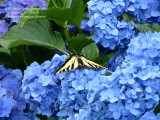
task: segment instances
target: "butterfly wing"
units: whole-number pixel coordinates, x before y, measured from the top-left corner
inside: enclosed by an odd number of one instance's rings
[[[74,69],[78,67],[78,64],[77,57],[73,55],[71,55],[65,62],[62,66],[60,66],[57,70],[52,73],[55,74],[56,74],[68,71]]]
[[[85,66],[91,67],[94,68],[99,68],[104,69],[108,69],[110,68],[106,67],[94,62],[94,61],[88,59],[83,56],[79,57],[81,58]]]

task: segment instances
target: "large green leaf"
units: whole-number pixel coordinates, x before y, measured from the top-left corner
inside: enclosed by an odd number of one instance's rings
[[[5,47],[0,47],[0,53],[5,53],[9,55],[10,55],[10,51],[4,48]]]
[[[80,27],[81,21],[82,20],[84,15],[85,5],[84,5],[82,0],[72,0],[72,2],[71,7],[70,7],[73,12],[73,13],[70,20],[69,20],[68,24],[74,25],[78,27]]]
[[[136,29],[140,30],[139,31],[139,32],[144,33],[148,32],[149,31],[154,32],[155,31],[151,25],[147,23],[142,23],[140,24],[135,24]]]
[[[25,70],[27,66],[31,64],[31,63],[35,61],[33,58],[32,54],[30,52],[26,51],[27,46],[24,45],[22,46],[15,47],[10,49],[12,57],[15,59],[17,60],[15,61],[17,61],[19,65],[21,70]]]
[[[36,61],[41,64],[42,63],[46,60],[51,60],[53,56],[56,51],[52,49],[48,49],[43,47],[35,46],[29,46],[27,50],[27,52],[31,54],[33,56],[34,60],[35,61]]]
[[[94,43],[94,41],[90,39],[88,39],[84,37],[78,36],[79,37],[75,37],[70,39],[69,38],[68,47],[70,51],[71,52],[75,52],[73,53],[79,54],[84,47],[92,43]]]
[[[33,8],[29,8],[24,14],[22,14],[20,21],[19,19],[19,23],[23,26],[29,22],[43,20],[53,20],[57,24],[61,26],[64,26],[67,20],[68,21],[72,15],[72,13],[71,9],[65,9],[57,8],[53,8],[45,10],[38,7],[31,7]]]
[[[39,21],[35,22],[32,22],[23,27],[19,25],[15,25],[15,26],[11,28],[10,32],[8,32],[2,36],[0,40],[0,44],[7,49],[19,46],[20,45],[31,45],[42,46],[47,48],[56,49],[66,54],[69,54],[66,51],[65,45],[62,37],[60,33],[56,32],[53,31],[53,27],[51,23],[48,21]]]
[[[109,60],[115,53],[116,52],[112,52],[110,53],[106,56],[101,56],[97,57],[94,61],[102,65],[106,65],[106,64]]]
[[[86,57],[92,60],[96,59],[99,55],[99,51],[96,45],[94,44],[96,43],[92,43],[88,45],[82,49],[81,53],[83,53],[85,57]]]
[[[82,52],[84,55],[86,57],[102,65],[106,65],[106,64],[109,60],[115,53],[116,52],[112,52],[110,53],[106,56],[101,56],[99,55],[99,51],[96,45],[94,44],[96,43],[92,43],[88,45],[82,49]]]

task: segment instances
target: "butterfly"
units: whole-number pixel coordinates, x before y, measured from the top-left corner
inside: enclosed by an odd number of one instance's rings
[[[77,55],[73,53],[71,53],[67,59],[66,58],[65,63],[52,73],[55,74],[56,74],[64,72],[77,68],[84,68],[85,66],[95,68],[108,69],[110,68],[101,65],[87,58],[82,54],[79,54]]]

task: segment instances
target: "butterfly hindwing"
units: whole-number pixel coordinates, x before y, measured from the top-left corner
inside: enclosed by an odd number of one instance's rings
[[[78,67],[78,64],[77,57],[73,55],[70,55],[69,59],[68,57],[64,64],[60,67],[54,72],[52,73],[55,74],[56,74],[68,71],[74,69]]]
[[[99,64],[94,62],[94,61],[88,59],[83,56],[81,56],[82,62],[83,60],[84,65],[90,67],[95,68],[108,69],[108,68]]]

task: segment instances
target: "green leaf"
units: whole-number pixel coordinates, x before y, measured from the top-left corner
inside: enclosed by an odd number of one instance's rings
[[[0,0],[0,5],[1,3],[2,2],[5,0]]]
[[[47,120],[52,120],[52,117],[47,117]]]
[[[141,24],[135,24],[136,29],[140,30],[139,31],[139,32],[144,33],[148,32],[149,31],[154,32],[155,31],[151,25],[147,23],[143,23]]]
[[[109,76],[113,74],[110,72],[109,72],[105,74],[105,76]]]
[[[0,47],[0,53],[5,53],[9,55],[10,55],[10,51],[2,47]]]
[[[19,47],[15,47],[10,49],[12,57],[15,59],[20,66],[21,71],[22,70],[25,70],[27,66],[31,64],[33,61],[34,63],[34,60],[32,56],[31,57],[31,53],[27,53],[26,48],[26,46],[17,46]]]
[[[90,39],[85,38],[85,37],[78,36],[70,39],[69,38],[68,46],[69,50],[71,51],[69,52],[75,52],[73,53],[79,54],[84,47],[92,43],[94,43],[94,41]]]
[[[71,6],[72,0],[67,0],[67,2],[65,8],[70,8]]]
[[[72,15],[72,13],[71,9],[67,9],[55,8],[47,9],[45,10],[38,7],[31,7],[33,8],[29,8],[24,14],[22,14],[20,21],[19,19],[19,23],[23,26],[29,22],[35,21],[46,20],[53,20],[57,24],[61,26],[64,26],[67,21],[69,20]]]
[[[41,64],[46,60],[51,60],[53,56],[56,51],[56,50],[46,48],[37,46],[29,46],[27,50],[27,53],[29,53],[33,56],[34,60],[35,61],[36,61],[40,64]]]
[[[156,114],[160,113],[160,100],[159,103],[154,110],[155,115]]]
[[[47,0],[48,8],[48,9],[55,8],[54,4],[53,4],[52,0]]]
[[[78,27],[80,27],[80,25],[84,15],[85,5],[84,5],[82,0],[76,0],[72,1],[71,7],[70,7],[73,13],[70,20],[69,19],[68,25],[71,24],[69,25],[74,25]]]
[[[46,3],[49,4],[51,0],[46,0]]]
[[[12,68],[19,68],[19,66],[16,60],[10,55],[10,51],[2,47],[0,47],[0,65],[4,65],[5,67]]]
[[[158,32],[160,32],[160,26],[157,24],[153,23],[153,29]]]
[[[38,22],[33,22],[23,27],[19,25],[16,25],[11,28],[10,31],[3,35],[0,39],[0,44],[7,49],[15,47],[22,45],[29,45],[42,46],[47,48],[56,49],[68,55],[68,53],[66,51],[65,45],[62,37],[60,33],[53,31],[53,27],[51,23],[48,21],[36,21]]]
[[[122,16],[124,19],[125,20],[128,22],[134,21],[138,20],[134,17],[130,17],[125,13],[123,13]]]
[[[110,53],[106,56],[98,56],[94,61],[102,65],[106,65],[106,64],[109,60],[115,53],[116,52],[112,52]]]
[[[18,68],[19,68],[19,66],[17,62],[13,57],[9,55],[4,53],[0,53],[0,59],[1,57],[0,61],[0,65],[3,65],[8,68],[15,68],[13,69]]]
[[[65,9],[66,8],[67,0],[62,0],[63,5],[62,8]]]
[[[99,51],[96,45],[94,44],[96,43],[92,43],[88,45],[82,49],[81,54],[82,52],[84,56],[92,60],[96,59],[99,55]]]

